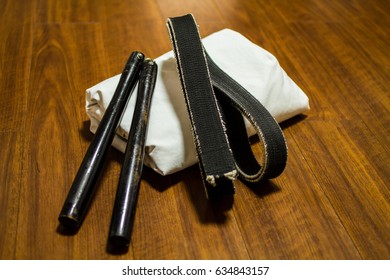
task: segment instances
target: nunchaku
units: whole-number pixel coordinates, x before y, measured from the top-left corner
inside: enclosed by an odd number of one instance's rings
[[[140,184],[145,150],[145,146],[150,108],[157,75],[157,65],[153,60],[146,58],[142,52],[134,51],[130,56],[121,75],[118,85],[98,127],[76,175],[58,218],[60,224],[66,228],[75,229],[79,228],[85,216],[96,190],[97,181],[125,109],[135,87],[138,81],[137,98],[121,171],[114,205],[108,239],[109,245],[116,247],[125,247],[129,245]]]

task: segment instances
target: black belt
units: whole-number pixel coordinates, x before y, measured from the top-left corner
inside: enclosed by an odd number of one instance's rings
[[[287,159],[287,145],[280,126],[263,105],[246,90],[216,65],[204,49],[194,17],[190,14],[180,17],[168,18],[168,27],[177,63],[178,70],[187,107],[192,126],[193,136],[197,151],[200,168],[207,196],[212,199],[222,193],[234,193],[233,181],[237,176],[248,182],[257,182],[261,180],[275,178],[283,172]],[[247,118],[257,131],[264,150],[262,164],[258,163],[251,149],[246,132],[243,116]]]

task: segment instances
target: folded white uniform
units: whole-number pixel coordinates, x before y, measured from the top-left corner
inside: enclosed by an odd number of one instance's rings
[[[309,109],[308,97],[287,75],[273,55],[251,42],[239,33],[228,29],[225,29],[205,37],[202,41],[206,50],[215,63],[261,102],[278,122],[284,121]],[[178,74],[174,55],[172,51],[155,59],[158,66],[158,75],[151,107],[146,145],[146,151],[144,163],[160,174],[165,175],[173,173],[195,164],[197,160],[196,148],[193,141],[190,123]],[[86,111],[91,121],[90,130],[95,132],[119,82],[120,74],[93,86],[86,91]],[[124,114],[112,145],[123,153],[125,151],[126,141],[131,124],[136,98],[136,89],[135,89]],[[254,135],[255,131],[247,121],[246,124],[248,137]]]

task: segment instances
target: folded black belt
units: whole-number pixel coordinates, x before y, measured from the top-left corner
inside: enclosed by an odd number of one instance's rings
[[[233,181],[237,176],[247,182],[257,182],[261,180],[275,178],[283,172],[287,159],[287,145],[280,126],[263,105],[245,89],[216,65],[204,49],[194,17],[190,14],[180,17],[168,18],[168,27],[177,63],[178,70],[187,107],[192,126],[193,136],[197,151],[200,168],[207,196],[212,198],[224,193],[234,193]],[[263,147],[263,162],[259,164],[251,149],[245,127],[243,116],[251,123],[256,130]]]

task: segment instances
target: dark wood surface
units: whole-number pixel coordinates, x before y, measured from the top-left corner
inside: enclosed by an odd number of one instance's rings
[[[277,1],[247,0],[204,1],[148,0],[140,1],[106,0],[44,1],[0,0],[0,7],[0,259],[390,259],[389,129],[390,47],[390,4],[387,0]],[[82,227],[76,234],[65,232],[58,227],[57,217],[75,174],[92,137],[85,111],[85,89],[120,72],[129,54],[134,50],[140,50],[150,57],[157,57],[171,49],[165,24],[167,17],[182,15],[188,13],[194,13],[203,37],[224,28],[236,30],[277,57],[281,65],[310,98],[311,111],[281,124],[289,145],[289,160],[285,172],[277,179],[249,187],[237,181],[234,200],[227,199],[213,203],[206,200],[197,166],[163,178],[145,167],[139,197],[131,244],[127,254],[110,254],[106,248],[109,225],[123,155],[112,148],[98,186],[98,190]],[[260,154],[259,146],[254,144],[253,149]]]

